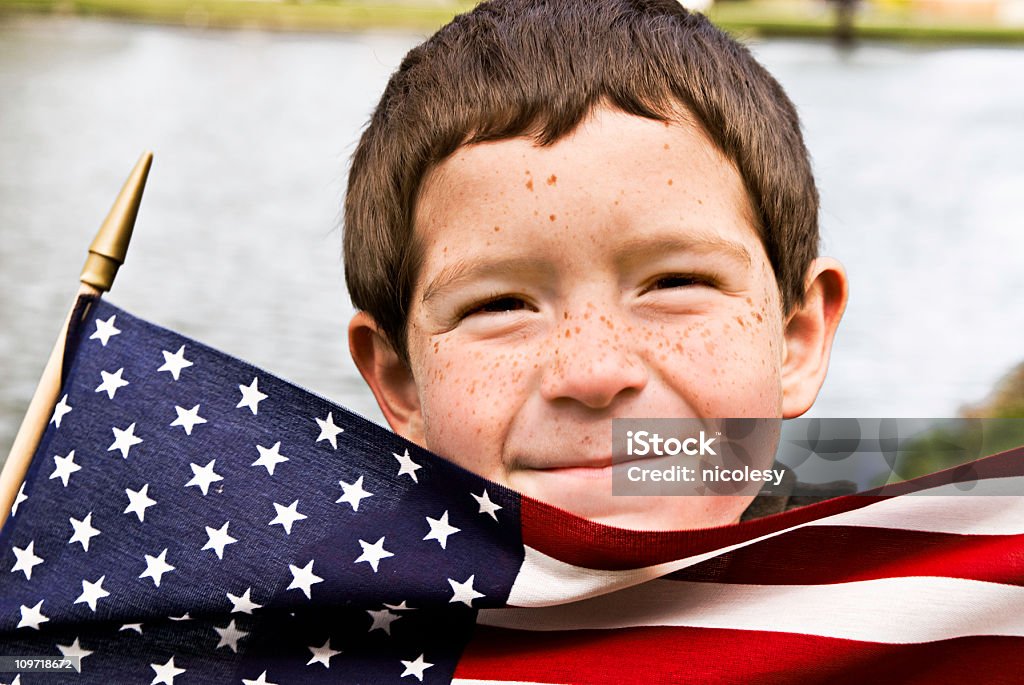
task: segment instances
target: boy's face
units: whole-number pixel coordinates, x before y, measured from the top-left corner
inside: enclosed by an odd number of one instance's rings
[[[612,497],[611,492],[612,417],[780,417],[784,412],[785,326],[775,276],[754,226],[742,178],[699,129],[687,124],[666,124],[599,107],[575,132],[546,148],[521,138],[463,147],[428,175],[420,191],[414,227],[424,249],[407,322],[410,366],[403,411],[384,411],[397,432],[489,479],[592,520],[621,527],[666,529],[721,524],[737,519],[749,497]]]

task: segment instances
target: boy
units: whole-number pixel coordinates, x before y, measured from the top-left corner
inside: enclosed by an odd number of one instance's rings
[[[600,523],[629,528],[668,529],[718,526],[738,520],[753,497],[614,497],[610,494],[613,417],[797,417],[811,406],[824,379],[831,343],[846,301],[846,276],[837,261],[818,257],[817,194],[793,104],[746,49],[672,0],[602,0],[590,1],[495,0],[457,18],[408,55],[390,81],[353,158],[345,209],[345,275],[357,312],[348,329],[352,356],[395,432],[487,478]]]

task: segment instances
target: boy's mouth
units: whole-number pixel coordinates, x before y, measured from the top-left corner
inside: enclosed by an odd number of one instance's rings
[[[612,476],[613,465],[610,459],[605,462],[580,465],[575,465],[557,466],[540,468],[534,469],[544,474],[568,477],[600,479],[606,479]]]
[[[611,466],[613,462],[612,456],[608,453],[589,455],[568,453],[568,449],[566,454],[542,454],[522,455],[513,461],[518,467],[534,470],[591,469],[601,469]]]
[[[627,462],[648,460],[639,456],[615,458],[608,454],[589,457],[580,457],[545,459],[524,459],[517,461],[520,468],[555,476],[597,479],[610,479],[615,468],[626,468]]]

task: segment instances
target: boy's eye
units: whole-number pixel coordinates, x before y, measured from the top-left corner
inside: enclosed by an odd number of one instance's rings
[[[520,298],[511,296],[500,296],[471,306],[462,312],[458,318],[461,319],[479,313],[499,313],[527,309],[528,305]]]
[[[660,277],[651,283],[647,290],[668,289],[701,285],[706,286],[711,284],[707,278],[691,275],[674,274]]]

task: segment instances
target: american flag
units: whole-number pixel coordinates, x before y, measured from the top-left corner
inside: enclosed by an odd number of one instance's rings
[[[1024,452],[1020,449],[973,463],[972,468],[924,477],[879,496],[849,496],[726,527],[680,532],[629,532],[589,522],[490,483],[340,407],[259,369],[96,299],[79,303],[88,312],[69,334],[62,394],[0,539],[0,656],[80,657],[80,673],[0,673],[0,682],[195,683],[773,683],[1024,683]],[[969,497],[955,480],[971,479]]]

